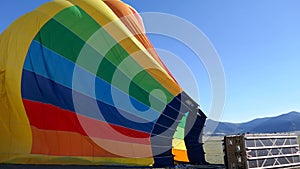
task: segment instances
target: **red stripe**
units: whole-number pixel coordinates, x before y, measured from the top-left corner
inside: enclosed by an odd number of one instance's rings
[[[130,142],[144,144],[150,144],[150,135],[151,134],[119,126],[114,125],[101,121],[80,115],[70,111],[61,109],[58,107],[48,104],[23,99],[24,106],[31,125],[36,127],[40,129],[49,130],[66,131],[80,133],[81,135],[112,140],[120,141],[125,142]]]

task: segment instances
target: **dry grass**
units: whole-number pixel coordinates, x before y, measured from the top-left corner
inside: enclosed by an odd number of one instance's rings
[[[214,136],[214,137],[205,138],[203,139],[207,141],[204,142],[204,150],[206,154],[206,158],[207,162],[211,163],[212,164],[224,164],[224,161],[223,156],[224,158],[223,152],[222,141],[223,137]]]

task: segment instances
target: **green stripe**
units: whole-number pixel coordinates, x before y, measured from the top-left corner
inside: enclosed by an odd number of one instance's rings
[[[82,40],[87,41],[89,37],[93,34],[100,28],[99,24],[94,21],[88,14],[79,7],[77,6],[73,6],[68,8],[67,8],[62,11],[56,15],[55,15],[54,19],[60,23],[73,32],[82,39]]]
[[[52,19],[45,24],[39,32],[34,39],[38,41],[45,46],[50,49],[70,60],[74,62],[75,63],[81,49],[85,43],[84,41],[79,38],[68,29],[56,21]]]
[[[106,53],[105,57],[109,60],[115,65],[120,65],[121,62],[129,56],[128,52],[125,49],[124,50],[122,46],[114,41],[115,45]],[[112,37],[109,35],[108,35],[108,36]]]
[[[107,54],[104,56],[120,70],[130,78],[132,78],[132,80],[136,85],[132,84],[130,87],[130,95],[136,98],[141,99],[140,101],[149,106],[150,106],[149,101],[149,93],[153,91],[154,89],[158,89],[164,93],[165,97],[162,97],[158,95],[155,96],[161,101],[169,103],[174,97],[169,91],[165,88],[141,66],[131,57],[129,53],[125,50],[118,44],[115,45],[115,46],[111,48]],[[120,86],[120,84],[122,85],[121,81],[119,81],[119,82],[112,84],[117,86],[121,89],[125,87],[125,91],[127,86]],[[99,74],[102,71],[98,71],[97,76],[102,76]],[[107,62],[105,61],[103,60],[103,62]],[[141,91],[141,89],[143,90],[145,91]],[[111,81],[107,81],[110,82],[111,84]],[[98,68],[101,69],[101,67]],[[113,69],[112,66],[111,69]]]
[[[184,128],[178,126],[175,133],[174,134],[173,138],[184,139]]]
[[[75,63],[80,52],[85,52],[84,54],[85,58],[82,59],[77,63],[90,72],[95,74],[100,78],[110,83],[125,92],[127,91],[129,95],[140,101],[146,105],[151,106],[149,102],[149,94],[152,90],[157,89],[161,90],[166,95],[167,103],[168,103],[175,97],[166,89],[130,56],[127,51],[122,48],[107,32],[102,30],[97,38],[101,38],[101,40],[97,39],[93,41],[88,40],[89,44],[84,43],[96,32],[101,28],[90,16],[77,6],[73,6],[65,9],[59,13],[52,19],[47,22],[36,36],[35,39],[48,48],[57,53],[74,62]],[[121,77],[114,83],[112,83],[112,79],[115,72],[119,73]],[[161,111],[162,103],[156,100],[154,109]],[[104,53],[110,44],[115,44],[108,52],[104,59],[102,55]],[[119,66],[125,59],[131,63],[124,66]],[[164,97],[155,94],[153,97],[164,100]],[[130,86],[124,86],[123,81],[127,81]],[[141,73],[134,76],[136,71]],[[98,64],[99,66],[97,72],[95,72]],[[133,81],[129,81],[131,77]],[[101,44],[99,46],[99,40]]]
[[[97,76],[101,78],[107,82],[110,82],[108,83],[112,84],[111,82],[114,75],[114,73],[116,69],[115,65],[112,64],[107,58],[103,58],[101,62],[100,63],[99,68],[98,66]],[[124,73],[123,76],[125,76]],[[120,80],[119,84],[121,82]]]
[[[183,117],[179,124],[177,125],[183,128],[185,128],[187,116],[186,115],[184,116]]]
[[[139,84],[139,86],[143,86],[144,89],[148,92],[150,92],[157,89],[158,90],[164,93],[165,96],[156,95],[156,97],[160,99],[163,102],[169,103],[173,98],[174,96],[167,90],[157,81],[145,70],[143,70],[134,77],[133,82]],[[132,92],[134,92],[133,90]]]
[[[186,123],[188,113],[186,113],[182,118],[178,125],[175,133],[174,134],[173,138],[184,139],[184,131]]]

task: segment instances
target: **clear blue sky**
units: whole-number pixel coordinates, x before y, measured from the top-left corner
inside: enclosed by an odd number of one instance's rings
[[[240,122],[247,121],[258,117],[273,116],[288,112],[293,110],[300,111],[300,12],[300,0],[294,0],[191,0],[187,1],[177,0],[124,0],[140,12],[160,12],[169,13],[185,19],[197,26],[210,40],[216,49],[222,62],[226,78],[226,98],[225,107],[221,121]],[[34,9],[48,0],[29,0],[25,1],[13,0],[2,0],[0,8],[0,32],[21,15]],[[199,102],[206,113],[208,113],[211,100],[211,90],[208,76],[203,66],[191,63],[189,67],[199,67],[197,72],[195,72],[200,91]],[[192,53],[181,44],[170,39],[153,35],[149,35],[155,47],[168,50],[185,59],[185,56]]]

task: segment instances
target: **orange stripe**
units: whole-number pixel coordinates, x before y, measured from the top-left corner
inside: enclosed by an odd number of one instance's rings
[[[187,152],[186,150],[182,150],[172,149],[172,153],[174,156],[174,160],[176,161],[185,162],[189,162],[188,155],[187,157]]]
[[[96,138],[92,138],[78,134],[78,133],[62,131],[55,131],[39,129],[35,127],[31,127],[32,131],[33,139],[32,151],[30,152],[33,154],[42,154],[56,156],[75,156],[98,157],[114,157],[137,158],[148,158],[153,156],[152,154],[151,145],[147,145],[130,143],[104,139]]]
[[[33,139],[32,137],[33,143],[31,153],[34,154],[42,154],[58,156],[84,156],[107,157],[119,157],[119,156],[106,151],[94,143],[89,137],[80,135],[81,134],[71,132],[59,131],[42,130],[35,127],[31,127]]]

